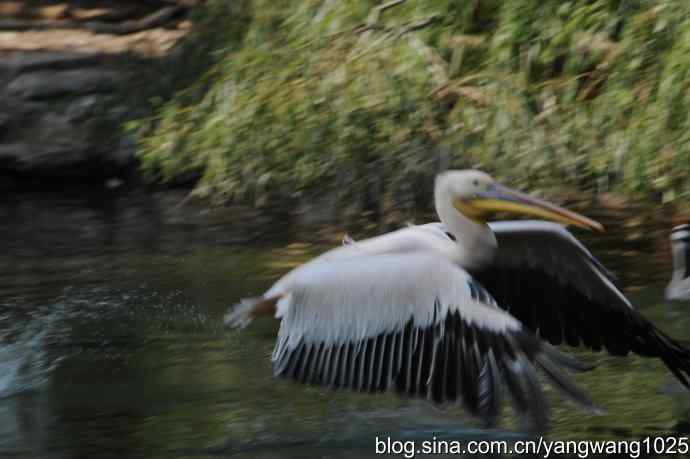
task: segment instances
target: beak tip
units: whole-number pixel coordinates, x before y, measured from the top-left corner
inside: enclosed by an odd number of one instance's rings
[[[583,229],[600,233],[602,233],[606,231],[604,226],[598,222],[591,220],[590,220],[585,223],[583,222],[577,224],[571,223],[572,224]]]

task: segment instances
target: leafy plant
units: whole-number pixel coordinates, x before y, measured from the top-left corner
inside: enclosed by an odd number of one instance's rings
[[[246,33],[240,47],[216,45],[219,58],[214,68],[160,107],[152,118],[138,122],[141,164],[153,179],[168,180],[191,170],[201,175],[195,192],[219,201],[248,201],[267,193],[284,198],[331,190],[378,203],[391,194],[409,202],[428,197],[428,191],[404,186],[411,181],[428,181],[442,167],[480,167],[521,185],[535,187],[566,187],[589,192],[619,190],[633,196],[671,201],[689,197],[689,139],[690,3],[665,1],[605,0],[408,1],[310,0],[299,2],[256,0],[249,2]],[[216,9],[218,2],[211,1],[201,8]]]

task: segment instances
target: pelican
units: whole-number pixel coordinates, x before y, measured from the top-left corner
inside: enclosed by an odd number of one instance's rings
[[[667,300],[690,300],[690,224],[684,224],[672,228],[671,237],[671,246],[673,262],[673,272],[671,280],[667,286],[665,294]]]
[[[595,412],[599,409],[561,370],[584,371],[587,367],[556,350],[552,345],[579,345],[617,355],[635,354],[660,358],[682,383],[688,387],[690,352],[646,321],[616,286],[613,277],[563,225],[573,225],[584,229],[604,231],[599,223],[555,205],[500,185],[480,170],[446,171],[435,178],[434,200],[440,223],[412,226],[363,241],[345,240],[343,246],[330,250],[287,273],[258,298],[245,299],[231,308],[224,318],[226,326],[242,328],[256,318],[271,315],[281,320],[272,359],[274,375],[313,384],[371,392],[390,390],[412,397],[426,398],[439,405],[457,402],[492,426],[499,417],[502,392],[508,392],[516,410],[526,416],[537,429],[544,427],[549,412],[536,370],[544,374],[547,381],[584,408]],[[488,214],[498,211],[550,220],[486,222]]]

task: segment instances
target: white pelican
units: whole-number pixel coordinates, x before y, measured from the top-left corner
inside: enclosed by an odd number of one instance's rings
[[[243,300],[226,314],[225,323],[231,327],[243,327],[256,317],[271,315],[282,320],[272,358],[274,374],[303,382],[364,391],[394,390],[407,396],[426,397],[438,404],[460,400],[467,409],[492,425],[499,415],[501,387],[506,386],[517,411],[527,413],[537,427],[543,427],[548,413],[535,367],[568,397],[595,411],[595,405],[559,371],[559,366],[581,371],[585,368],[544,342],[609,350],[615,356],[631,352],[660,358],[687,387],[690,353],[643,318],[614,284],[611,274],[560,224],[571,224],[587,229],[604,230],[598,222],[500,185],[484,172],[468,170],[442,172],[435,181],[435,207],[442,223],[413,226],[362,241],[349,241],[290,271],[258,298]],[[486,222],[485,217],[492,211],[511,212],[559,222],[530,221]]]
[[[666,289],[665,295],[667,300],[690,300],[690,224],[684,224],[673,228],[671,234],[671,246],[673,262],[673,272],[671,280]]]

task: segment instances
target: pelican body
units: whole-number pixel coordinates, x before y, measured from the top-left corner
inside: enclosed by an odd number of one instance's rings
[[[618,289],[612,276],[563,225],[571,225],[602,232],[601,224],[557,206],[500,185],[482,171],[446,171],[436,177],[434,193],[435,207],[441,222],[408,227],[366,240],[350,241],[290,271],[258,298],[243,300],[228,311],[224,322],[231,327],[243,327],[257,317],[272,315],[281,321],[272,359],[274,375],[308,383],[369,392],[392,390],[407,396],[426,398],[436,404],[459,403],[492,426],[499,419],[502,394],[507,391],[516,410],[540,430],[546,425],[548,409],[537,372],[569,398],[594,413],[598,408],[561,370],[583,371],[588,368],[551,346],[562,344],[606,351],[615,355],[637,354],[661,359],[686,387],[690,370],[690,352],[649,323]],[[486,217],[497,210],[546,220],[487,222]]]
[[[666,289],[666,298],[669,300],[690,300],[690,223],[673,227],[671,234],[671,247],[673,263],[673,272],[671,280]]]

